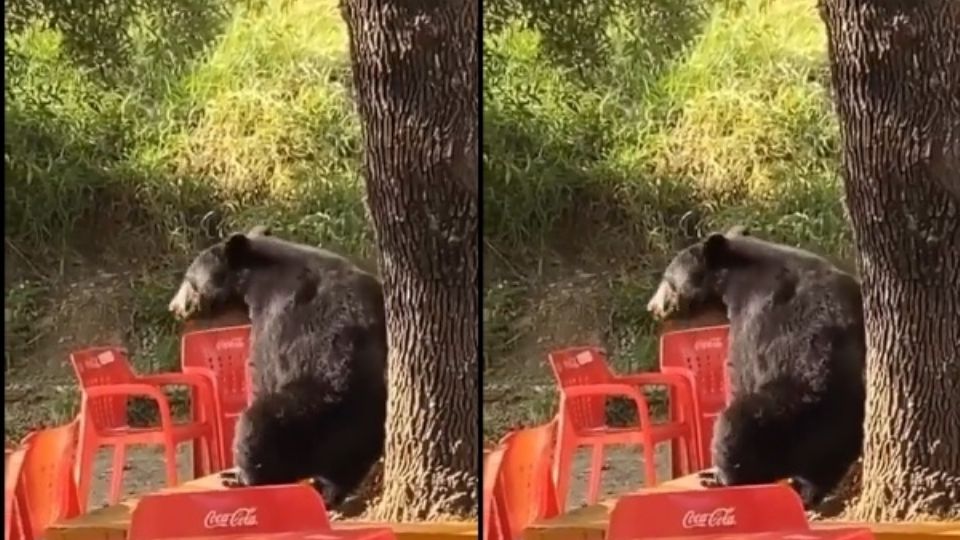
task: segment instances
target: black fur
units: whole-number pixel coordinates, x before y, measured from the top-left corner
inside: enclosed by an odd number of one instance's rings
[[[378,280],[338,255],[316,248],[277,239],[261,228],[246,235],[236,234],[200,254],[186,272],[196,297],[186,303],[197,306],[198,313],[242,300],[249,311],[252,327],[251,361],[254,377],[254,401],[239,419],[234,444],[237,476],[224,478],[228,484],[259,485],[308,481],[322,493],[328,506],[335,507],[358,486],[384,449],[386,400],[386,334],[382,290]]]
[[[731,485],[767,483],[788,478],[809,507],[816,506],[840,481],[862,450],[865,393],[864,382],[865,337],[860,287],[856,279],[812,253],[760,240],[741,232],[714,235],[676,255],[664,275],[671,283],[650,307],[657,314],[672,316],[718,300],[725,304],[732,329],[728,364],[734,398],[717,422],[713,441],[715,476],[706,479],[708,484]]]

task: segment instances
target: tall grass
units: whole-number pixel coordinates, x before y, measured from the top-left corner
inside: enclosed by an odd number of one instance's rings
[[[664,251],[679,231],[681,218],[693,216],[701,230],[744,221],[770,236],[845,257],[849,240],[838,179],[838,133],[826,91],[825,37],[812,0],[706,2],[700,16],[687,19],[689,40],[672,50],[662,51],[652,39],[646,50],[629,41],[612,22],[609,31],[612,46],[601,71],[585,81],[574,70],[550,59],[539,32],[516,22],[485,36],[484,165],[485,235],[503,251],[530,253],[554,242],[565,221],[573,219],[590,226],[578,229],[587,234],[615,230],[624,238],[641,239],[640,247]]]
[[[170,60],[169,52],[151,47],[150,19],[140,19],[130,30],[136,53],[123,77],[106,80],[71,57],[60,32],[33,24],[5,39],[17,64],[6,69],[5,187],[7,240],[22,245],[49,247],[55,252],[75,244],[78,237],[109,216],[128,233],[106,242],[133,243],[154,239],[169,250],[182,248],[212,210],[222,230],[264,220],[290,235],[317,243],[335,243],[339,248],[363,254],[369,250],[370,236],[363,209],[359,164],[359,130],[350,96],[345,30],[333,0],[305,1],[272,0],[255,10],[239,2],[211,43],[198,55]]]

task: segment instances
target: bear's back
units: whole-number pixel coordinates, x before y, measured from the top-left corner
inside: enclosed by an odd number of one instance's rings
[[[756,264],[742,266],[743,277],[731,276],[735,293],[748,298],[742,299],[731,320],[731,352],[736,387],[750,390],[778,378],[802,379],[816,392],[826,392],[840,376],[854,385],[862,372],[863,348],[863,317],[859,283],[850,275],[844,272],[825,259],[810,252],[753,238],[735,239],[737,252]]]
[[[258,255],[270,261],[261,274],[252,273],[249,278],[258,298],[257,306],[251,306],[254,344],[252,355],[258,388],[275,389],[299,377],[310,377],[325,382],[333,392],[346,393],[356,384],[382,376],[386,349],[385,320],[381,285],[378,280],[343,257],[328,251],[268,237],[253,239]]]

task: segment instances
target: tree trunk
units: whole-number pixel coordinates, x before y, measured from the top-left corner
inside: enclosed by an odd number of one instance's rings
[[[832,78],[843,143],[843,169],[847,201],[858,249],[858,265],[863,285],[867,344],[867,410],[862,493],[852,512],[854,518],[872,521],[955,515],[960,511],[960,2],[952,0],[821,0],[821,15],[826,24]]]
[[[384,285],[388,332],[388,412],[383,497],[375,517],[390,521],[420,521],[447,515],[476,517],[478,448],[478,228],[477,173],[478,73],[477,50],[478,8],[477,0],[343,0],[341,5],[348,28],[356,98],[363,129],[367,197],[379,248],[379,264]]]

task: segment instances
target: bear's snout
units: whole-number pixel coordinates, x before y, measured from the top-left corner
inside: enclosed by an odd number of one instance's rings
[[[176,317],[182,319],[186,319],[196,308],[198,296],[193,287],[188,283],[184,281],[169,304],[167,309]]]
[[[653,296],[647,304],[647,311],[656,319],[662,319],[666,317],[674,307],[676,303],[676,294],[667,282],[662,281]]]

